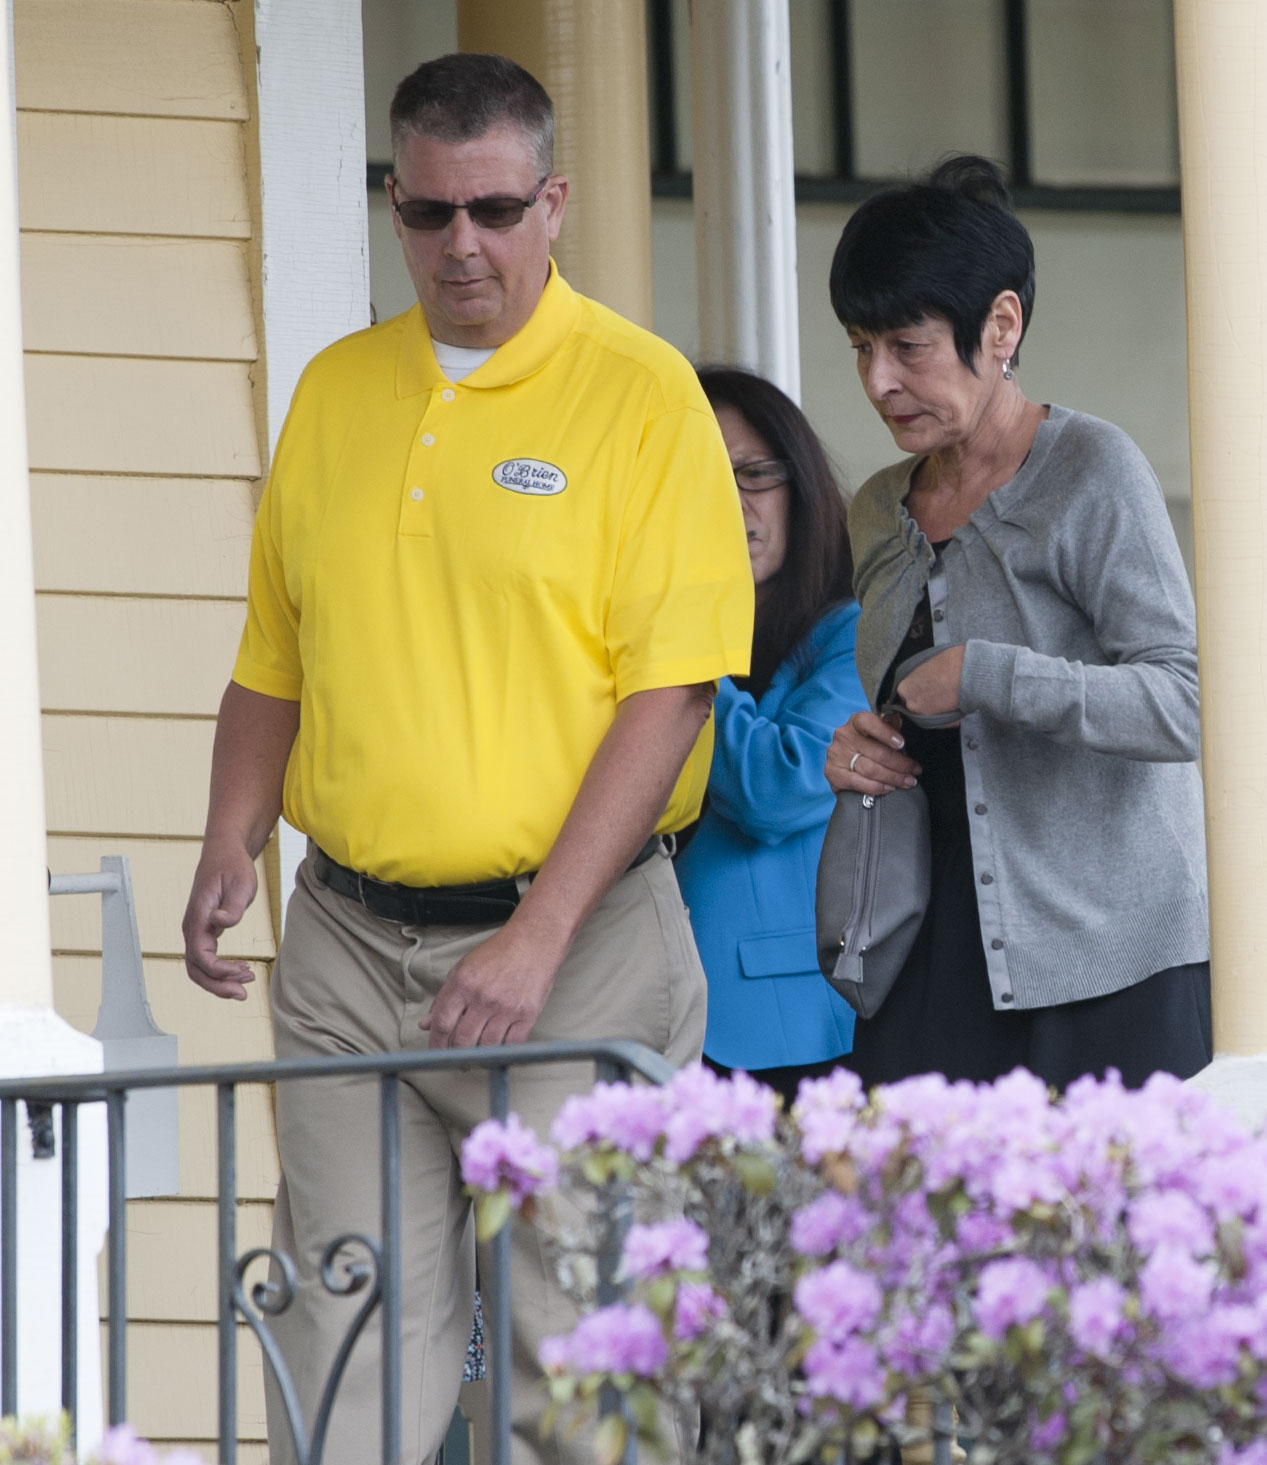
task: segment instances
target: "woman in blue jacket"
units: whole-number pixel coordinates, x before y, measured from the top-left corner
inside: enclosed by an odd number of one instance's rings
[[[773,384],[740,368],[704,367],[698,372],[727,444],[742,504],[756,589],[756,619],[751,676],[721,681],[715,704],[716,740],[704,815],[678,862],[678,873],[709,984],[705,1060],[722,1072],[742,1068],[778,1090],[790,1105],[801,1078],[829,1071],[852,1046],[853,1012],[818,973],[814,919],[815,874],[825,830],[835,799],[822,770],[834,729],[867,704],[854,667],[854,634],[859,609],[851,597],[851,571],[844,502],[822,445],[798,407]]]

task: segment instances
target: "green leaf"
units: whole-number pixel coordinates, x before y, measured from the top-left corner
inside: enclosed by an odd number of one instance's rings
[[[596,1430],[594,1444],[596,1458],[600,1465],[618,1465],[622,1459],[626,1448],[628,1437],[627,1423],[620,1413],[612,1413],[601,1419]]]
[[[651,1437],[657,1435],[659,1423],[659,1401],[655,1390],[644,1383],[640,1383],[629,1392],[626,1401],[631,1415],[640,1435]]]
[[[477,1239],[481,1242],[485,1242],[500,1232],[509,1220],[512,1213],[511,1197],[507,1190],[503,1189],[496,1192],[488,1193],[479,1196],[476,1202],[476,1225]]]
[[[663,1320],[672,1315],[677,1295],[677,1278],[670,1276],[662,1276],[652,1281],[647,1291],[647,1305]]]
[[[766,1156],[748,1151],[740,1151],[734,1158],[734,1168],[742,1184],[752,1194],[762,1196],[772,1194],[777,1184],[777,1173],[774,1166]]]
[[[608,1179],[610,1172],[609,1157],[600,1152],[588,1151],[584,1155],[581,1161],[581,1171],[586,1181],[594,1187],[601,1187]]]

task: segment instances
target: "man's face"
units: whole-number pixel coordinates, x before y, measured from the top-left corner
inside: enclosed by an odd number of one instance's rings
[[[432,231],[406,229],[394,208],[392,217],[408,270],[433,337],[448,344],[469,347],[496,347],[507,341],[526,324],[541,296],[548,277],[550,244],[558,235],[569,185],[564,179],[552,177],[518,224],[502,229],[481,227],[461,208],[443,229]],[[541,183],[530,140],[516,128],[502,125],[476,138],[455,144],[413,134],[402,141],[388,187],[396,202],[416,198],[460,204],[491,197],[530,199]]]

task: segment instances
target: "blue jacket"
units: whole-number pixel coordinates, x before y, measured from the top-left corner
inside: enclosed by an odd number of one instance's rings
[[[704,1053],[720,1064],[749,1070],[818,1063],[851,1051],[853,1011],[826,983],[817,967],[814,916],[815,875],[825,829],[835,801],[823,773],[826,751],[836,727],[868,705],[855,669],[854,646],[859,607],[851,601],[826,613],[793,654],[780,665],[760,702],[723,678],[715,701],[716,741],[708,788],[708,808],[676,867],[710,988]]]

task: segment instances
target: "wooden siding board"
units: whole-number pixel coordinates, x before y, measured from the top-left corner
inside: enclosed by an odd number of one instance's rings
[[[262,962],[252,963],[256,981],[248,986],[245,1001],[219,1000],[195,985],[187,976],[183,962],[176,958],[148,958],[143,963],[149,1005],[159,1028],[178,1037],[180,1062],[183,1066],[268,1061],[274,1056],[270,1015],[268,1009],[268,967]],[[53,958],[54,1006],[60,1017],[81,1031],[89,1034],[97,1021],[102,982],[100,956],[96,955],[62,955]],[[64,899],[87,899],[83,897],[56,897],[54,905]]]
[[[49,112],[18,112],[20,220],[23,228],[43,231],[234,238],[250,237],[251,219],[242,124],[236,122],[119,117]]]
[[[250,368],[246,363],[162,360],[30,353],[25,358],[29,460],[33,469],[123,474],[190,475],[255,479],[261,474]]]
[[[119,834],[200,837],[204,829],[214,728],[212,720],[119,718],[45,715],[42,726],[47,826],[49,833],[72,834],[108,831]]]
[[[212,1326],[165,1323],[135,1323],[128,1327],[127,1420],[144,1438],[212,1440],[217,1436],[217,1332]],[[260,1441],[265,1438],[263,1362],[259,1346],[248,1325],[238,1327],[238,1438]],[[103,1352],[107,1349],[104,1323],[102,1329]]]
[[[243,606],[235,601],[149,600],[39,594],[36,601],[41,691],[45,711],[137,713],[214,716],[231,673],[244,620]]]
[[[48,843],[49,865],[54,874],[96,871],[102,854],[123,854],[130,858],[142,951],[148,956],[180,957],[184,951],[180,923],[201,849],[200,842],[192,840],[146,840],[109,835],[93,837],[50,836]],[[56,897],[51,903],[52,947],[58,955],[100,952],[100,897],[78,895]],[[260,891],[239,925],[224,932],[219,948],[226,955],[254,961],[270,960],[275,952],[264,862],[256,860]]]
[[[41,591],[224,598],[245,596],[255,507],[252,481],[224,479],[132,479],[98,475],[32,473],[31,502],[36,588]]]
[[[130,1321],[215,1323],[218,1315],[217,1257],[217,1208],[206,1201],[131,1201],[127,1207],[127,1241],[129,1258],[136,1261],[127,1268],[127,1313]],[[269,1244],[273,1206],[266,1202],[252,1201],[239,1204],[235,1212],[238,1254]],[[99,1295],[107,1298],[107,1259],[104,1250],[99,1263]]]
[[[16,0],[13,16],[16,53],[21,59],[15,76],[18,108],[88,113],[243,119],[248,116],[248,99],[232,13],[223,5],[192,4],[186,0],[49,0]]]
[[[25,232],[21,239],[23,338],[27,351],[253,361],[258,353],[246,243],[235,241]]]

